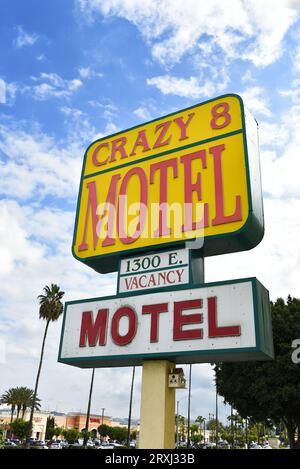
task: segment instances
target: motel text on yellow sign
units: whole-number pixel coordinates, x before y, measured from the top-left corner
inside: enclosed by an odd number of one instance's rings
[[[194,240],[203,240],[202,244],[195,243],[194,247],[201,249],[201,255],[207,256],[251,249],[259,243],[263,235],[263,216],[258,147],[257,124],[246,110],[240,97],[236,95],[225,95],[93,142],[88,148],[85,154],[79,194],[73,244],[73,253],[76,258],[102,273],[118,270],[119,257],[153,250],[180,247],[189,241],[192,249]]]

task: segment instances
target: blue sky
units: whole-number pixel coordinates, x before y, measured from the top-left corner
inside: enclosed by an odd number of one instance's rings
[[[47,0],[2,0],[0,6],[0,218],[0,355],[0,394],[9,387],[19,385],[33,386],[43,325],[38,319],[37,296],[46,284],[57,282],[66,292],[66,300],[115,293],[115,274],[100,276],[72,258],[70,248],[82,158],[87,145],[97,138],[228,92],[239,93],[259,123],[266,226],[266,237],[254,251],[230,255],[230,270],[227,255],[206,260],[206,277],[209,281],[251,276],[257,276],[270,291],[272,299],[290,294],[299,297],[299,230],[300,196],[299,174],[300,96],[300,2],[296,0],[232,0],[228,1],[172,0]],[[89,372],[56,363],[60,325],[51,326],[39,395],[51,410],[84,410],[88,391]],[[130,369],[97,370],[93,411],[99,411],[104,406],[111,415],[126,416],[130,381]],[[196,365],[194,369],[192,412],[194,416],[212,412],[214,404],[213,376],[209,365]],[[134,416],[139,416],[140,369],[137,376]],[[182,411],[187,404],[182,390]],[[228,410],[222,409],[222,417]]]

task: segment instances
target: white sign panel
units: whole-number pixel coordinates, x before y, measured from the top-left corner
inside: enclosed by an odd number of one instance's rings
[[[182,287],[152,293],[99,298],[66,303],[59,356],[59,361],[82,367],[127,366],[141,364],[144,359],[165,358],[181,363],[215,362],[219,360],[264,359],[272,357],[271,336],[271,328],[267,290],[255,279],[243,279],[230,282],[221,282],[186,288]]]
[[[165,252],[157,253],[153,255],[140,256],[132,258],[122,259],[120,265],[118,281],[118,293],[132,292],[157,288],[161,288],[176,285],[181,285],[188,284],[190,280],[189,267],[189,251],[186,249],[181,249]]]

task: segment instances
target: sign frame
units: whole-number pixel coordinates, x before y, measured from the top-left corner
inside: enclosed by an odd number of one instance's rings
[[[154,252],[151,251],[143,253],[139,256],[132,256],[120,257],[119,261],[117,279],[117,295],[124,293],[133,293],[139,290],[134,290],[130,291],[130,290],[122,292],[120,289],[120,285],[121,277],[127,275],[121,273],[121,263],[126,261],[134,259],[138,257],[159,256],[165,253],[171,252],[182,251],[187,251],[188,264],[183,267],[187,267],[188,275],[188,282],[179,285],[184,285],[188,288],[190,286],[195,284],[193,273],[193,261],[192,250],[184,248],[178,249],[170,250],[171,249],[158,250]],[[166,285],[165,286],[155,287],[161,291],[170,288],[170,286]],[[147,294],[147,292],[151,292],[155,288],[146,288],[142,290]],[[147,271],[137,271],[135,275],[140,275]],[[158,267],[155,271],[164,270]],[[174,268],[180,268],[180,263],[178,266],[174,266]],[[198,262],[201,262],[201,259],[197,259]]]
[[[239,361],[262,360],[270,360],[274,359],[273,338],[271,316],[269,302],[269,291],[254,277],[190,285],[184,285],[159,289],[150,289],[146,292],[128,292],[100,298],[91,298],[83,300],[78,300],[70,301],[65,303],[58,356],[58,362],[75,366],[82,368],[139,366],[146,360],[170,360],[180,364],[199,363],[211,363],[219,361]],[[252,283],[252,292],[255,332],[255,340],[256,346],[252,347],[221,349],[193,351],[167,352],[140,354],[88,357],[76,357],[62,358],[62,351],[64,336],[67,306],[72,304],[93,302],[99,300],[111,300],[119,298],[125,298],[137,296],[145,296],[151,293],[192,289],[200,289],[215,286],[231,285],[244,282]],[[197,361],[192,359],[197,355]],[[178,357],[184,358],[179,360]]]
[[[84,258],[78,256],[75,252],[75,247],[84,177],[87,155],[91,146],[97,142],[118,136],[132,130],[138,129],[152,123],[218,100],[230,97],[236,98],[240,103],[242,127],[240,129],[194,143],[163,152],[164,155],[174,152],[215,141],[238,134],[242,134],[243,138],[248,204],[248,217],[242,227],[236,231],[207,236],[204,239],[204,246],[200,249],[195,249],[198,256],[204,257],[249,250],[258,245],[264,236],[264,222],[259,155],[252,154],[256,149],[253,142],[252,148],[247,130],[251,125],[254,132],[253,122],[256,123],[256,130],[257,134],[257,123],[245,107],[242,99],[238,94],[228,93],[171,113],[103,137],[92,142],[85,151],[82,167],[79,190],[77,201],[76,214],[72,245],[72,253],[74,258],[87,265],[100,273],[108,273],[118,271],[119,262],[121,257],[136,256],[156,250],[179,249],[185,247],[186,243],[193,241],[193,239],[173,241],[155,245],[135,248],[130,248],[123,251],[97,255]],[[132,164],[132,161],[123,165]],[[248,120],[249,127],[245,124]]]

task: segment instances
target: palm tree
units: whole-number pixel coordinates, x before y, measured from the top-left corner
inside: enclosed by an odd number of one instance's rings
[[[201,416],[197,416],[196,420],[194,421],[199,424],[200,436],[202,439],[202,430],[201,425],[204,424],[205,420],[205,418],[204,417],[200,415]]]
[[[11,406],[11,423],[13,420],[13,415],[16,408],[17,412],[16,418],[18,419],[22,410],[21,418],[23,421],[27,408],[31,407],[33,401],[33,397],[34,391],[26,387],[17,387],[15,388],[11,388],[3,394],[0,398],[0,404],[5,404]],[[35,410],[38,410],[40,406],[40,399],[36,396]]]
[[[24,420],[24,417],[28,407],[30,409],[33,404],[33,400],[34,392],[33,390],[26,387],[21,387],[20,389],[22,398],[21,401],[21,411],[22,409],[21,419]],[[36,396],[34,406],[34,410],[39,410],[41,405],[40,403],[40,399]]]
[[[130,447],[130,439],[131,421],[132,408],[133,394],[134,387],[135,371],[135,366],[133,366],[131,383],[131,387],[129,405],[129,414],[128,418],[127,435],[127,444],[126,442],[127,447]]]
[[[15,409],[17,405],[16,388],[11,388],[3,394],[0,398],[0,404],[4,404],[8,406],[11,406],[11,417],[10,422],[12,422]]]
[[[55,284],[51,284],[51,287],[47,286],[44,287],[45,295],[39,295],[38,297],[40,305],[39,312],[39,317],[47,322],[46,324],[43,338],[39,365],[37,374],[32,402],[29,422],[27,439],[26,440],[27,444],[27,448],[29,448],[29,439],[31,435],[32,427],[33,415],[35,407],[38,387],[44,352],[45,343],[48,330],[49,324],[59,319],[63,311],[63,305],[61,301],[64,295],[64,292],[60,290],[59,286]]]
[[[89,428],[90,416],[90,412],[92,396],[94,380],[95,368],[93,368],[92,371],[90,387],[89,394],[88,405],[86,417],[86,423],[84,437],[84,441],[83,445],[86,449],[87,442],[89,438]]]

